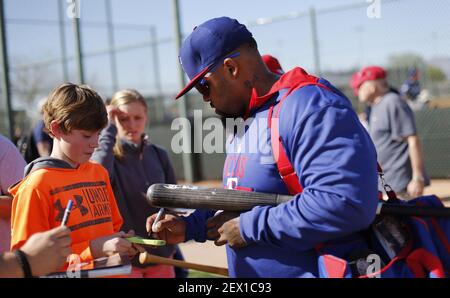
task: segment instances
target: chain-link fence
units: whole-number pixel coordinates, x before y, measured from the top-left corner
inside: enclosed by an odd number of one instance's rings
[[[356,110],[360,111],[364,108],[357,102],[348,86],[351,74],[360,67],[372,64],[384,66],[389,72],[389,82],[398,88],[406,78],[409,67],[416,67],[419,71],[422,88],[428,91],[428,100],[445,103],[450,97],[450,22],[450,4],[448,0],[320,1],[287,1],[282,5],[268,1],[249,0],[244,2],[235,0],[223,2],[180,0],[182,26],[184,33],[209,18],[224,15],[234,17],[247,25],[257,41],[262,54],[271,54],[277,57],[286,71],[299,65],[311,73],[325,77],[344,92],[352,101]],[[150,118],[149,129],[160,128],[168,132],[172,120],[180,114],[173,98],[179,88],[177,73],[178,61],[174,38],[174,25],[171,1],[151,1],[81,0],[80,19],[80,48],[85,81],[106,98],[121,88],[135,88],[148,98]],[[53,87],[65,81],[80,82],[73,20],[67,17],[71,3],[63,0],[4,0],[12,93],[12,103],[17,131],[30,129],[32,118],[38,115],[37,101],[48,94]],[[432,127],[435,142],[443,144],[450,141],[448,136],[438,130],[450,131],[443,118],[449,114],[429,111],[418,116],[419,130],[422,124],[443,123]],[[188,110],[203,109],[205,117],[213,116],[213,111],[203,103],[197,92],[189,93]],[[428,151],[428,139],[424,137],[425,156],[428,166],[432,159],[447,160],[446,151]],[[0,133],[8,134],[5,97],[0,99]],[[441,177],[448,177],[449,167],[441,164],[439,170],[429,170]],[[174,155],[177,164],[182,159]],[[208,165],[216,162],[208,160]],[[427,136],[431,134],[427,127]]]
[[[416,120],[418,133],[423,145],[423,153],[425,166],[430,177],[434,178],[449,179],[450,177],[450,108],[444,109],[434,109],[424,110],[416,112]]]

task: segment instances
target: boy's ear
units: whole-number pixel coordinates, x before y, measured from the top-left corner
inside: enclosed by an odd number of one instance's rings
[[[59,123],[55,120],[52,120],[50,124],[50,132],[55,138],[59,138],[62,134]]]

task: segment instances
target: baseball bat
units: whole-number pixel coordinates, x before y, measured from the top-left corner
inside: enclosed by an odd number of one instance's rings
[[[139,260],[141,264],[149,264],[147,263],[161,264],[174,266],[187,269],[191,269],[199,271],[211,273],[226,276],[228,276],[228,269],[226,268],[197,264],[168,258],[157,256],[144,252],[139,255]]]
[[[155,207],[183,208],[190,209],[207,209],[233,211],[242,211],[249,210],[258,205],[269,205],[274,206],[292,199],[292,196],[254,192],[250,192],[217,188],[207,188],[188,185],[158,184],[154,184],[147,189],[147,200],[149,204]]]
[[[147,189],[147,200],[149,204],[155,207],[174,208],[201,209],[207,209],[240,212],[249,210],[256,206],[274,206],[291,200],[294,196],[256,192],[251,192],[235,190],[215,188],[209,188],[186,185],[160,184],[154,184]],[[390,215],[399,215],[425,217],[450,217],[450,208],[425,206],[417,206],[398,204],[380,202],[377,210],[377,214]]]

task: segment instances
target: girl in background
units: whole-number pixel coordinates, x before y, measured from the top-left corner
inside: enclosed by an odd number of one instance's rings
[[[147,105],[142,95],[135,90],[125,89],[115,93],[107,107],[109,123],[101,134],[98,147],[94,153],[92,159],[100,163],[108,170],[118,205],[124,221],[123,229],[133,229],[137,236],[148,238],[146,230],[146,220],[149,214],[156,213],[158,209],[151,207],[146,200],[146,192],[149,186],[155,183],[162,183],[177,184],[174,171],[166,151],[150,142],[148,137],[144,132],[147,122]],[[131,277],[143,278],[160,277],[175,277],[175,270],[173,266],[163,265],[141,265],[136,258],[133,263],[133,271]],[[164,257],[173,257],[176,252],[176,247],[171,245],[158,248],[146,248],[149,253]]]

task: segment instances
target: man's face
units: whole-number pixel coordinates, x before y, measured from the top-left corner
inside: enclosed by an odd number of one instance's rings
[[[197,84],[196,89],[202,94],[204,102],[209,102],[211,107],[215,109],[215,113],[222,117],[229,118],[233,118],[244,117],[251,94],[251,90],[247,91],[244,87],[244,83],[237,79],[233,79],[229,73],[226,73],[226,67],[220,66],[213,73],[208,73],[205,79],[205,84],[201,85]]]
[[[100,131],[89,131],[76,129],[72,129],[69,133],[61,134],[58,144],[60,151],[64,154],[64,159],[73,165],[76,166],[89,160],[95,149],[98,145],[98,141],[100,133]]]
[[[358,98],[360,102],[370,104],[373,100],[374,95],[375,91],[374,84],[373,86],[373,81],[364,81],[360,86],[358,90]]]

